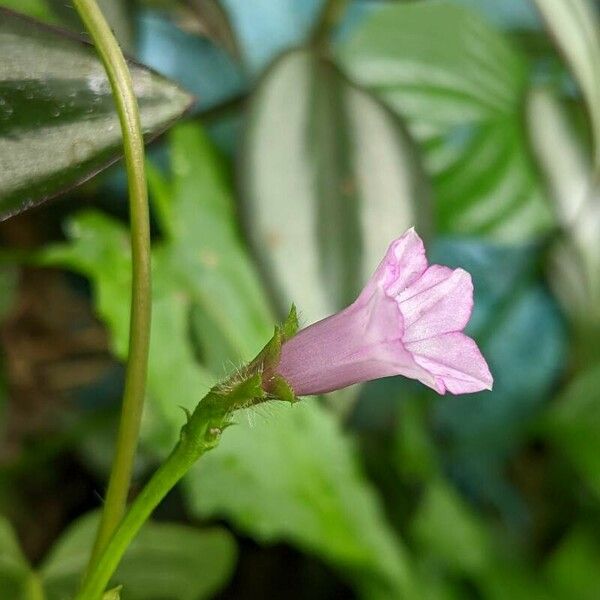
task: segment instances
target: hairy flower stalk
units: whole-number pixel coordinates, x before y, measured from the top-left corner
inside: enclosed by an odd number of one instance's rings
[[[493,380],[486,362],[474,341],[462,332],[471,316],[473,305],[473,287],[470,275],[466,271],[428,263],[423,242],[413,228],[391,244],[383,260],[355,302],[345,309],[302,330],[283,344],[277,372],[299,396],[329,392],[352,384],[394,375],[401,375],[418,380],[442,394],[446,392],[458,394],[491,389]]]

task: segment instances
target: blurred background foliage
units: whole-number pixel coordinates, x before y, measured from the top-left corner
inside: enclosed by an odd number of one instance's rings
[[[287,598],[594,600],[600,597],[600,28],[597,7],[586,0],[141,0],[100,2],[131,62],[148,141],[181,119],[148,149],[153,218],[153,318],[148,394],[136,480],[139,487],[174,443],[185,416],[216,380],[256,354],[292,300],[306,325],[351,301],[391,240],[413,224],[428,241],[430,260],[469,269],[475,282],[476,304],[470,330],[489,360],[496,382],[492,393],[442,398],[397,377],[288,406],[267,406],[244,415],[166,500],[132,547],[115,577],[125,599],[168,600]],[[64,0],[0,0],[0,5],[51,25],[52,29],[0,10],[0,212],[14,217],[1,223],[0,524],[0,599],[59,600],[70,596],[84,563],[110,464],[127,344],[130,268],[125,177],[118,160],[120,136],[107,82],[92,49],[71,36],[84,28]]]

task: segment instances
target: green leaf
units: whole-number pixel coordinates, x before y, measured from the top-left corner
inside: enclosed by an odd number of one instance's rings
[[[498,238],[513,240],[524,239],[548,230],[552,221],[527,150],[527,143],[521,124],[521,107],[527,83],[527,71],[525,63],[504,38],[469,10],[445,1],[394,3],[374,12],[338,51],[339,58],[351,77],[374,92],[407,120],[411,131],[421,143],[429,172],[434,175],[435,213],[438,228],[444,232],[467,234],[486,234]]]
[[[160,226],[170,237],[164,251],[172,279],[178,282],[214,326],[222,342],[228,349],[228,358],[236,364],[250,360],[271,337],[274,320],[258,276],[242,244],[235,220],[235,211],[230,191],[227,185],[221,164],[205,133],[196,125],[181,125],[174,130],[171,137],[171,166],[173,174],[170,191],[171,200],[168,210],[161,212]],[[198,332],[203,347],[208,347],[215,339]],[[220,372],[223,368],[223,363],[215,366]]]
[[[439,479],[430,484],[417,514],[412,523],[413,532],[424,552],[461,574],[477,575],[485,571],[490,564],[492,559],[490,538],[483,522],[471,510],[455,491]]]
[[[233,206],[208,140],[197,126],[185,125],[174,130],[172,140],[173,182],[166,182],[152,169],[151,186],[156,198],[161,225],[166,233],[166,240],[153,245],[152,254],[153,306],[147,404],[142,433],[150,447],[163,453],[171,449],[183,424],[182,406],[191,411],[219,377],[254,356],[272,335],[272,318],[257,276],[244,251],[233,223]],[[129,321],[130,275],[129,238],[126,228],[113,219],[95,212],[85,212],[72,219],[67,229],[71,243],[47,248],[38,256],[41,263],[70,268],[92,279],[98,313],[110,328],[114,350],[118,357],[126,359]],[[201,313],[204,329],[195,331],[203,350],[215,346],[223,348],[218,357],[209,353],[203,367],[199,364],[190,334],[190,314],[193,306]]]
[[[244,532],[265,543],[284,540],[319,556],[336,567],[361,590],[371,586],[387,590],[387,597],[410,598],[413,591],[409,564],[403,549],[385,521],[381,507],[357,463],[353,448],[331,415],[313,401],[303,401],[292,406],[278,403],[236,416],[237,425],[229,429],[218,447],[203,457],[186,479],[191,508],[200,515],[226,517]]]
[[[481,581],[482,595],[486,600],[505,600],[509,598],[513,600],[557,600],[571,596],[557,596],[552,592],[551,588],[538,573],[538,569],[519,556],[511,556],[512,561],[499,561],[492,564],[485,575],[485,578]]]
[[[559,397],[543,419],[543,429],[558,448],[568,457],[579,473],[594,492],[600,497],[600,365],[596,364],[579,374]]]
[[[598,567],[600,560],[600,546],[597,535],[588,529],[589,523],[583,525],[575,526],[564,538],[547,563],[544,570],[547,577],[552,583],[557,593],[557,598],[567,598],[571,600],[593,600],[597,597],[600,586],[600,571]]]
[[[148,522],[144,526],[127,551],[113,578],[114,585],[123,585],[122,596],[125,600],[198,600],[209,598],[230,579],[236,560],[236,549],[234,539],[226,530],[218,528],[202,530],[179,524]],[[40,568],[48,600],[61,600],[66,597],[71,597],[78,585],[92,546],[98,520],[98,514],[90,514],[74,522],[58,541]]]
[[[575,77],[581,88],[589,113],[592,126],[592,133],[595,149],[596,165],[600,168],[600,73],[598,69],[598,62],[600,58],[600,23],[597,17],[596,7],[588,0],[534,0],[547,25],[552,37],[565,57]]]
[[[435,478],[439,472],[439,461],[431,434],[428,430],[425,411],[427,406],[421,396],[405,393],[399,409],[399,424],[395,435],[393,460],[398,472],[407,480],[411,480],[422,483]]]
[[[169,267],[161,253],[153,251],[152,273],[153,283],[151,338],[148,381],[148,397],[142,431],[144,441],[153,449],[166,452],[171,449],[183,422],[182,406],[191,410],[215,382],[215,377],[197,363],[194,349],[188,335],[190,303],[189,295],[175,285],[170,276]],[[64,245],[49,247],[40,253],[39,260],[42,264],[67,267],[90,278],[93,282],[96,310],[110,329],[112,346],[116,356],[125,361],[127,354],[129,323],[130,273],[129,236],[125,227],[113,219],[96,212],[86,211],[70,219],[67,232],[71,242]],[[178,382],[177,386],[171,385],[174,380]]]
[[[121,136],[119,123],[105,72],[91,45],[32,20],[0,8],[0,54],[3,58],[0,72],[0,218],[13,215],[88,179],[121,156]],[[191,97],[166,79],[137,64],[130,62],[134,88],[140,107],[142,126],[147,139],[153,138],[184,112],[190,104]]]
[[[312,322],[353,301],[365,280],[380,261],[389,243],[416,222],[428,223],[420,214],[427,213],[427,190],[410,140],[401,122],[368,93],[346,80],[333,65],[307,50],[298,50],[285,55],[275,63],[255,91],[250,104],[241,165],[241,191],[244,199],[248,233],[266,272],[272,275],[282,314],[292,302],[296,303],[303,318]]]
[[[31,17],[52,24],[56,24],[58,21],[50,6],[46,0],[0,0],[0,6],[9,9],[14,10]]]
[[[31,577],[33,577],[29,564],[22,552],[18,541],[11,525],[8,520],[0,515],[0,588],[3,598],[13,598],[16,600],[23,598]]]

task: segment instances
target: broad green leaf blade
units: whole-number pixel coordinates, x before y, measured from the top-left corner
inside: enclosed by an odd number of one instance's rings
[[[413,534],[426,556],[432,557],[453,570],[463,575],[476,575],[485,571],[492,563],[492,555],[491,536],[484,523],[468,506],[453,489],[441,480],[433,480],[429,485],[416,515],[411,524]]]
[[[591,490],[600,498],[600,365],[597,364],[579,374],[559,397],[543,419],[543,429],[552,441],[568,458]]]
[[[600,560],[600,546],[597,535],[590,529],[589,521],[585,521],[576,525],[567,533],[545,565],[544,570],[546,577],[553,585],[557,598],[567,598],[575,600],[593,600],[598,594],[600,587],[600,571],[597,567]]]
[[[201,129],[193,124],[176,128],[171,139],[173,181],[165,181],[155,169],[150,169],[151,190],[165,238],[163,242],[154,244],[152,252],[153,306],[147,404],[142,432],[144,441],[154,450],[164,453],[171,449],[184,422],[181,406],[192,410],[217,379],[254,357],[271,336],[274,322],[264,292],[235,228],[233,204],[214,151]],[[95,212],[84,212],[72,219],[67,228],[70,243],[49,247],[40,253],[38,260],[44,264],[69,268],[91,279],[98,313],[110,329],[114,351],[119,358],[126,359],[129,323],[130,269],[129,235],[125,227],[113,219]],[[194,315],[195,332],[204,360],[200,365],[190,332],[190,318]]]
[[[47,0],[0,0],[0,6],[9,9],[14,10],[31,17],[52,24],[56,24],[60,23]]]
[[[314,401],[307,400],[292,406],[279,403],[267,406],[263,411],[237,415],[237,426],[230,428],[219,446],[204,457],[186,478],[191,508],[200,515],[225,517],[246,533],[263,542],[287,541],[322,558],[341,571],[342,575],[363,591],[365,587],[387,590],[382,598],[414,598],[411,570],[403,548],[390,530],[370,485],[358,466],[353,447],[341,431],[334,418]]]
[[[226,530],[217,528],[202,530],[179,524],[148,522],[144,526],[127,551],[112,580],[113,585],[123,585],[122,596],[129,600],[199,600],[209,598],[230,579],[236,560],[236,548],[234,539]],[[96,514],[90,514],[76,521],[63,535],[52,549],[40,570],[46,592],[47,600],[60,600],[71,597],[76,590],[86,565],[93,541],[98,519]]]
[[[419,225],[418,218],[427,209],[427,191],[409,139],[401,123],[369,94],[348,82],[334,67],[305,49],[286,54],[275,64],[259,86],[251,102],[241,167],[241,191],[244,196],[248,233],[267,272],[272,275],[283,313],[295,301],[303,318],[312,322],[351,302],[360,290],[361,285],[380,261],[389,243],[412,225]]]
[[[64,33],[22,16],[0,8],[0,53],[2,60],[0,67],[0,219],[15,214],[91,177],[121,155],[121,133],[108,82],[103,68],[92,46]],[[191,103],[190,96],[162,77],[130,61],[134,89],[140,105],[142,127],[148,140],[159,133],[184,112]]]
[[[525,239],[547,230],[552,221],[527,150],[527,141],[521,126],[521,107],[527,83],[527,71],[525,63],[504,38],[469,10],[447,1],[431,1],[414,3],[394,3],[374,12],[338,50],[339,59],[351,78],[370,89],[407,120],[411,131],[421,143],[429,172],[434,176],[435,215],[438,228],[444,232],[467,234],[484,234],[513,241]]]
[[[174,129],[171,136],[171,166],[173,175],[169,197],[162,204],[168,208],[162,212],[161,227],[170,234],[164,251],[171,277],[192,300],[210,323],[210,329],[216,336],[199,332],[203,347],[217,343],[226,346],[229,366],[235,366],[252,359],[272,335],[274,320],[258,275],[241,240],[236,221],[236,214],[231,192],[227,184],[222,164],[204,131],[198,126],[185,124]],[[214,366],[218,375],[224,375],[223,368],[230,369],[225,362]]]
[[[600,22],[598,18],[597,11],[592,2],[588,0],[534,0],[560,50],[565,57],[582,91],[592,124],[592,134],[595,147],[595,156],[596,166],[600,168],[600,71],[598,67],[600,60]]]
[[[482,596],[488,600],[506,600],[508,596],[512,600],[558,600],[551,588],[543,578],[538,576],[536,567],[530,564],[523,558],[512,556],[513,563],[502,564],[499,560],[486,572],[485,579],[482,583]],[[515,564],[516,560],[520,561]]]
[[[153,252],[153,284],[151,338],[148,383],[148,400],[145,411],[142,432],[144,441],[154,451],[169,452],[185,419],[180,406],[192,410],[216,379],[196,362],[194,349],[189,338],[189,313],[191,306],[189,296],[176,287],[170,279],[169,267],[160,253]],[[67,230],[71,243],[46,248],[39,256],[39,263],[69,268],[91,279],[97,312],[109,328],[114,352],[122,360],[126,360],[129,326],[129,307],[131,270],[130,261],[129,234],[124,226],[111,218],[95,212],[84,212],[70,220]],[[174,380],[178,382],[177,386],[171,385]]]
[[[16,600],[23,600],[31,579],[34,584],[34,578],[29,565],[23,554],[11,525],[7,519],[0,515],[0,597],[5,598],[13,598]]]

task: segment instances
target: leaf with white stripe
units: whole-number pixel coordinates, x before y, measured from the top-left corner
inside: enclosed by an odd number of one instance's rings
[[[368,93],[346,80],[332,64],[305,50],[298,50],[285,55],[273,66],[257,89],[250,104],[241,169],[241,177],[249,235],[276,290],[282,309],[294,301],[307,322],[321,318],[353,300],[360,289],[361,284],[376,266],[390,241],[414,224],[423,225],[427,221],[420,216],[427,208],[428,190],[417,161],[411,141],[399,119]]]
[[[553,275],[550,280],[566,310],[579,321],[600,323],[600,258],[597,249],[600,232],[600,191],[593,174],[591,158],[584,152],[583,146],[558,99],[548,89],[533,89],[528,98],[528,125],[534,153],[546,178],[558,220],[565,236],[555,248],[552,254]]]
[[[369,89],[406,120],[411,131],[420,142],[425,154],[425,164],[432,175],[435,195],[435,220],[439,230],[450,233],[486,235],[505,240],[523,240],[548,230],[553,222],[528,151],[521,114],[528,73],[525,62],[502,35],[494,30],[471,11],[450,2],[431,1],[427,2],[390,4],[373,13],[338,50],[338,57],[350,77]]]
[[[121,156],[121,132],[108,81],[103,67],[92,46],[68,34],[7,10],[0,8],[0,149],[0,218],[5,218],[28,208],[88,179]],[[191,103],[191,97],[171,82],[141,66],[130,62],[134,88],[140,106],[142,127],[147,139],[153,138],[183,113]]]
[[[597,11],[589,0],[534,0],[549,30],[567,61],[582,90],[589,113],[592,125],[592,132],[595,145],[596,162],[600,164],[600,25]]]

